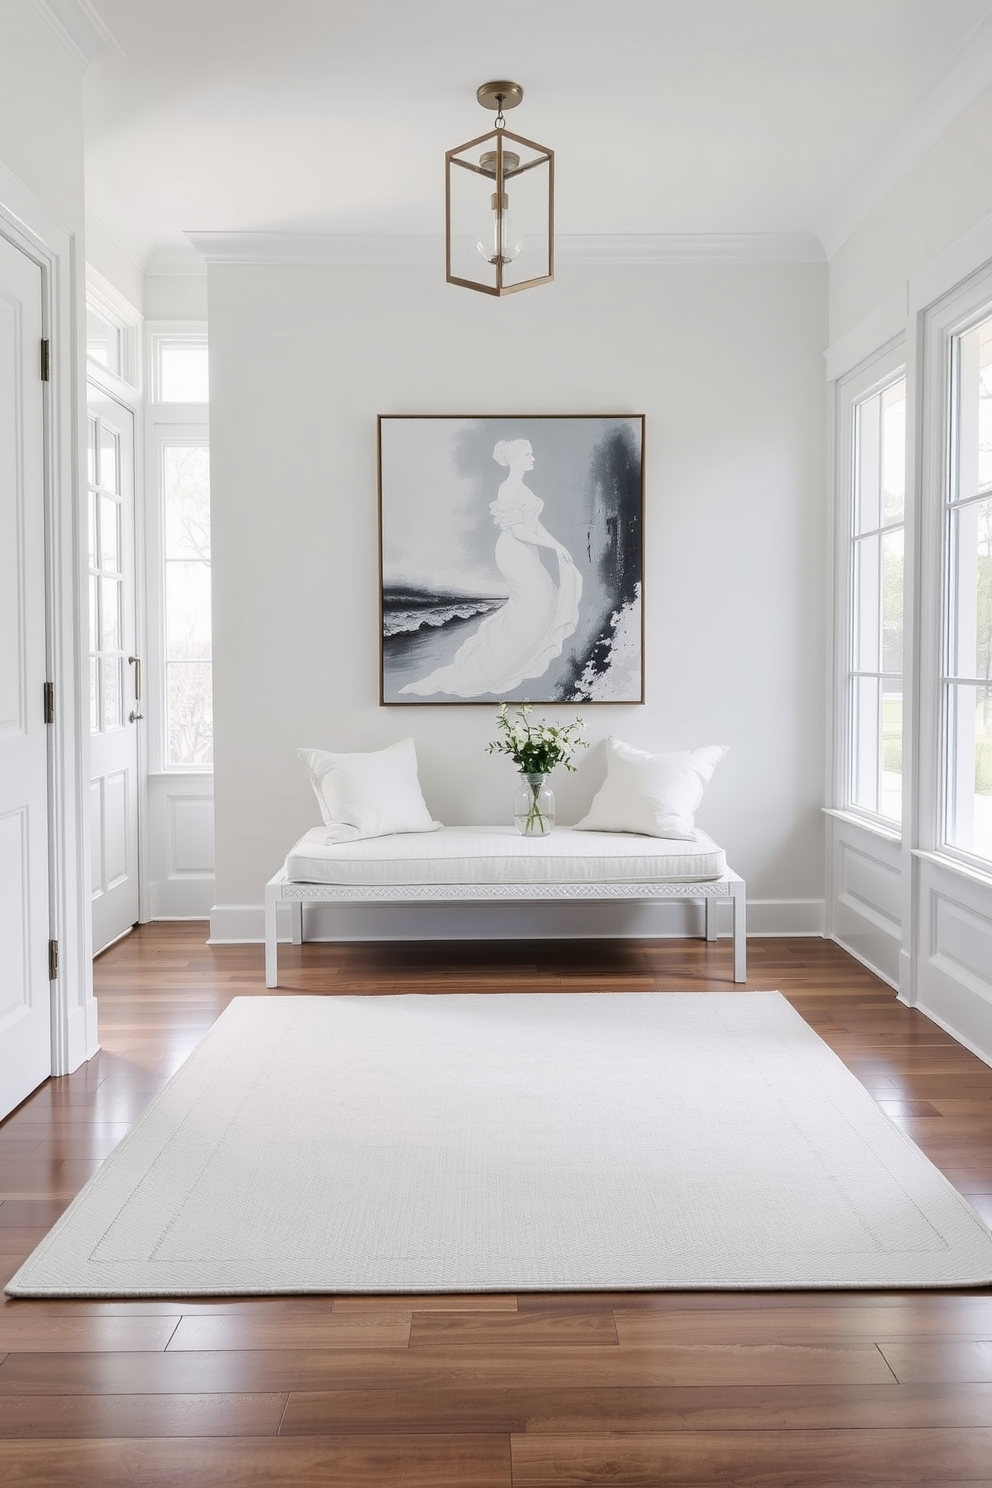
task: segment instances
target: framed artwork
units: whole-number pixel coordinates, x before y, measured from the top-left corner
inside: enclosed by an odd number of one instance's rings
[[[642,415],[449,417],[384,415],[378,420],[381,611],[381,702],[385,705],[527,702],[531,704],[643,702],[643,473],[644,419]]]

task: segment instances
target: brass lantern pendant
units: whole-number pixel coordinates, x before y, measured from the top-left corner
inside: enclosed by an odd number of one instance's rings
[[[446,281],[498,297],[550,281],[554,276],[553,210],[554,156],[550,149],[506,130],[503,110],[518,106],[523,97],[523,88],[515,82],[497,81],[484,84],[476,91],[479,104],[497,111],[494,130],[446,152]]]

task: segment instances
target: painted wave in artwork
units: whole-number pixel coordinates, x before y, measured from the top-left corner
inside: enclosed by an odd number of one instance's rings
[[[412,588],[383,588],[383,611],[382,622],[384,639],[413,635],[426,629],[438,630],[452,623],[486,615],[498,609],[506,602],[505,597],[459,595]]]

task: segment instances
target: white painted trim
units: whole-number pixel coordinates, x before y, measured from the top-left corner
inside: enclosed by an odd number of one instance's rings
[[[716,233],[712,234],[673,234],[557,235],[556,240],[556,261],[564,265],[645,265],[679,263],[826,263],[826,253],[819,239],[810,233],[763,233],[745,234]]]
[[[898,983],[894,981],[882,970],[850,945],[840,936],[832,933],[828,938],[842,949],[855,960],[897,993],[899,992]]]
[[[0,226],[6,236],[41,266],[43,279],[43,323],[51,345],[51,376],[46,388],[46,480],[48,665],[55,689],[55,711],[50,754],[50,857],[51,933],[60,946],[60,975],[52,991],[52,1074],[69,1073],[98,1050],[96,1004],[92,989],[88,788],[82,719],[88,716],[82,664],[77,641],[86,592],[80,522],[81,447],[79,422],[82,404],[78,334],[78,296],[82,275],[74,236],[61,226],[29,188],[0,164]]]
[[[879,306],[829,347],[824,354],[828,381],[834,381],[851,372],[862,363],[877,355],[890,343],[905,333],[908,318],[909,286],[907,281],[894,296]]]
[[[117,381],[130,390],[128,396],[140,395],[141,383],[142,349],[141,338],[142,314],[97,270],[87,263],[85,270],[87,303],[122,331],[122,374]],[[118,392],[109,389],[110,395],[122,401]],[[107,375],[107,369],[101,366],[101,376]]]
[[[992,873],[943,853],[921,849],[914,849],[912,855],[916,859],[930,864],[950,873],[959,875],[964,879],[982,888],[992,890]]]
[[[913,859],[917,864],[929,861],[967,877],[977,872],[979,883],[989,879],[943,851],[943,821],[944,797],[942,684],[948,574],[946,501],[951,431],[951,392],[950,361],[953,338],[986,312],[992,300],[992,271],[987,265],[962,280],[912,320],[919,328],[917,343],[918,392],[916,405],[922,416],[916,446],[919,458],[918,499],[918,554],[915,565],[915,581],[919,583],[916,629],[918,694],[915,724],[919,754],[916,775],[916,818],[912,837]],[[992,252],[992,217],[991,213],[981,224]],[[953,250],[936,263],[956,262]],[[972,240],[975,234],[968,234],[954,249]]]
[[[886,841],[897,845],[902,843],[902,834],[899,829],[886,823],[881,819],[877,820],[869,817],[864,817],[853,811],[830,807],[821,808],[825,815]]]
[[[316,905],[307,914],[320,913],[335,931],[322,937],[330,941],[520,939],[680,938],[702,935],[703,915],[699,905],[668,902],[660,904],[604,905],[585,903],[462,905],[342,909]],[[823,937],[823,899],[747,901],[748,938]],[[214,905],[210,912],[210,944],[261,944],[264,940],[264,904],[231,905]],[[289,906],[280,905],[279,941],[291,939]],[[721,917],[721,936],[730,934],[730,908]],[[309,930],[307,940],[322,939]]]
[[[108,58],[125,56],[123,49],[89,0],[33,0],[33,4],[65,47],[85,71],[96,62]]]
[[[150,919],[207,920],[215,897],[215,875],[212,867],[191,869],[177,868],[175,803],[194,803],[207,806],[213,819],[213,775],[208,771],[171,770],[154,774],[149,779]]]
[[[966,1049],[988,1065],[992,1066],[992,1038],[983,1045],[970,1038],[952,1023],[921,1001],[914,1005],[931,1021],[941,1028]],[[978,1015],[981,1016],[981,1008]]]
[[[962,44],[939,79],[920,100],[903,124],[853,177],[841,189],[817,230],[831,258],[874,208],[992,79],[992,10],[983,17]]]
[[[822,244],[810,234],[779,234],[557,235],[556,260],[560,266],[645,265],[687,263],[826,263]],[[186,236],[207,264],[424,266],[440,268],[443,264],[443,239],[438,235],[303,235],[294,233],[190,231]]]
[[[162,245],[152,249],[145,260],[144,269],[145,276],[192,277],[204,277],[206,273],[206,264],[200,253],[193,246],[179,245]]]
[[[992,211],[978,220],[975,225],[909,280],[909,314],[914,316],[930,307],[940,298],[958,289],[969,276],[987,266],[992,260]]]

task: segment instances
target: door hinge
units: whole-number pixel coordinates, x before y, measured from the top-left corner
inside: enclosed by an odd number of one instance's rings
[[[55,704],[54,684],[51,682],[45,682],[44,687],[44,721],[47,726],[54,722]]]
[[[58,979],[59,963],[59,942],[53,939],[49,941],[49,980],[54,981]]]
[[[45,337],[41,342],[40,372],[41,380],[46,382],[50,380],[51,362],[51,341]]]

